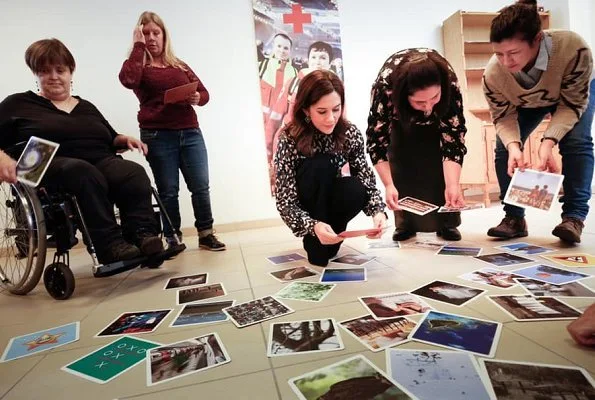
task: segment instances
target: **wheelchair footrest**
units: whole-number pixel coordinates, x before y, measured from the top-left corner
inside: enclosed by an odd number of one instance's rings
[[[186,249],[186,244],[181,244],[179,245],[171,246],[159,253],[150,257],[140,257],[129,260],[119,261],[104,265],[99,266],[94,274],[95,277],[106,277],[134,269],[140,265],[144,267],[153,268],[157,268],[166,260],[172,259]]]
[[[103,265],[98,266],[96,271],[94,273],[94,277],[106,277],[110,276],[127,271],[131,270],[137,267],[146,260],[146,257],[140,257],[129,260],[125,260]]]

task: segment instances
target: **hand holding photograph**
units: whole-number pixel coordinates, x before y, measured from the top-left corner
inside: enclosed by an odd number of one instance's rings
[[[560,190],[564,176],[550,173],[527,169],[523,172],[516,168],[503,202],[509,204],[524,208],[532,208],[544,211],[549,211]]]

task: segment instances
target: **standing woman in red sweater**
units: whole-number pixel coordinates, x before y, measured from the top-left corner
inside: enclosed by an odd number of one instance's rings
[[[204,106],[209,100],[209,93],[192,69],[173,54],[169,34],[162,19],[155,13],[146,11],[141,14],[133,34],[133,48],[128,59],[124,63],[118,77],[122,84],[133,91],[139,100],[140,106],[138,117],[142,141],[148,145],[147,159],[151,167],[160,196],[172,221],[173,227],[164,220],[164,231],[167,241],[170,245],[175,243],[174,232],[181,236],[181,222],[178,197],[180,169],[191,195],[196,227],[199,235],[199,247],[214,251],[225,250],[225,244],[219,241],[213,233],[213,220],[210,201],[207,151],[193,106]],[[197,91],[180,102],[164,104],[164,91],[192,82],[198,82]]]

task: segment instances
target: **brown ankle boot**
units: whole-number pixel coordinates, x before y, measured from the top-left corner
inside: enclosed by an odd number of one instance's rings
[[[553,229],[552,233],[553,235],[568,243],[581,243],[581,236],[584,225],[582,221],[576,218],[572,217],[563,217],[562,222]]]
[[[488,229],[487,235],[491,237],[504,238],[510,239],[517,237],[524,237],[528,235],[527,226],[526,222],[524,217],[520,217],[505,216],[498,226]]]

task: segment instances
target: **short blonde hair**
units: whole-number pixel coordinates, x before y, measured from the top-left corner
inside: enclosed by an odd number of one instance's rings
[[[165,65],[183,69],[184,71],[187,67],[183,62],[174,55],[170,40],[170,35],[161,17],[155,13],[150,11],[145,11],[140,16],[136,25],[145,25],[152,22],[159,26],[163,33],[163,61]],[[145,49],[145,64],[148,57],[151,62],[152,60],[152,55]]]

